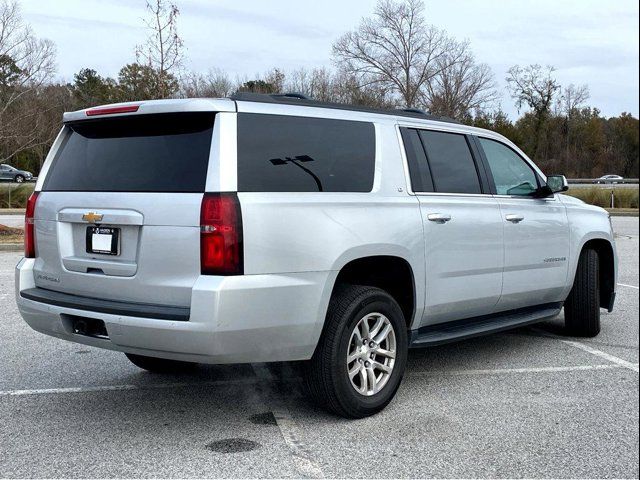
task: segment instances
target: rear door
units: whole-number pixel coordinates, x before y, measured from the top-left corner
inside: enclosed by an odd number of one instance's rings
[[[499,203],[504,227],[505,250],[504,281],[502,296],[498,305],[498,310],[506,310],[561,301],[567,281],[570,248],[569,225],[565,207],[556,196],[545,198],[533,198],[532,195],[543,181],[529,162],[511,147],[494,139],[478,137],[478,142],[484,156],[490,179],[495,185],[496,198]]]
[[[484,172],[476,162],[474,146],[467,136],[458,133],[402,128],[401,132],[404,140],[413,191],[418,197],[423,220],[426,263],[426,301],[423,325],[467,318],[491,313],[500,297],[502,285],[503,251],[503,235],[500,209],[496,200],[487,190],[488,186]]]
[[[200,237],[200,207],[207,178],[215,114],[210,112],[191,112],[122,116],[67,122],[58,143],[59,147],[46,174],[37,202],[35,223],[36,241],[35,284],[42,288],[96,298],[181,306],[189,306],[192,286],[200,273],[199,241]]]

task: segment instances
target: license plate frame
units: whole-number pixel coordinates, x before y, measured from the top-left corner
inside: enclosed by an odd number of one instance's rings
[[[106,255],[115,256],[119,255],[120,243],[120,229],[115,227],[89,226],[86,231],[86,253],[91,254]],[[111,236],[110,243],[108,237]]]

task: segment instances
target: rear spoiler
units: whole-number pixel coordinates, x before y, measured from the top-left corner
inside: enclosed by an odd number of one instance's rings
[[[131,102],[106,105],[70,112],[64,112],[63,117],[64,123],[93,119],[97,117],[115,117],[123,115],[133,115],[187,112],[236,112],[236,103],[229,99],[169,99],[167,100],[155,100],[140,102]]]

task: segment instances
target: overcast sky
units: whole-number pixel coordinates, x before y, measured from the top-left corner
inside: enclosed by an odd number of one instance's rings
[[[459,39],[468,39],[479,61],[490,64],[503,93],[502,108],[512,115],[516,114],[512,101],[504,90],[506,71],[512,64],[552,64],[558,69],[556,75],[561,84],[588,84],[591,94],[590,104],[599,108],[607,117],[626,111],[638,116],[639,95],[638,67],[638,0],[589,1],[583,0],[426,0],[426,19]],[[357,26],[360,19],[373,11],[376,0],[325,0],[314,2],[295,0],[210,0],[174,0],[180,9],[179,30],[185,42],[188,69],[203,72],[215,66],[226,71],[233,77],[251,77],[277,66],[286,71],[302,67],[331,66],[331,44],[340,34]],[[82,67],[93,68],[103,75],[116,76],[121,66],[134,60],[134,47],[145,40],[147,34],[142,24],[145,0],[20,0],[26,20],[31,23],[37,35],[55,41],[58,52],[59,76],[68,81]]]

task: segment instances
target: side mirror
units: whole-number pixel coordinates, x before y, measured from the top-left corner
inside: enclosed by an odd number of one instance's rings
[[[551,175],[547,177],[547,185],[553,193],[558,193],[568,191],[569,187],[568,181],[564,175]]]

